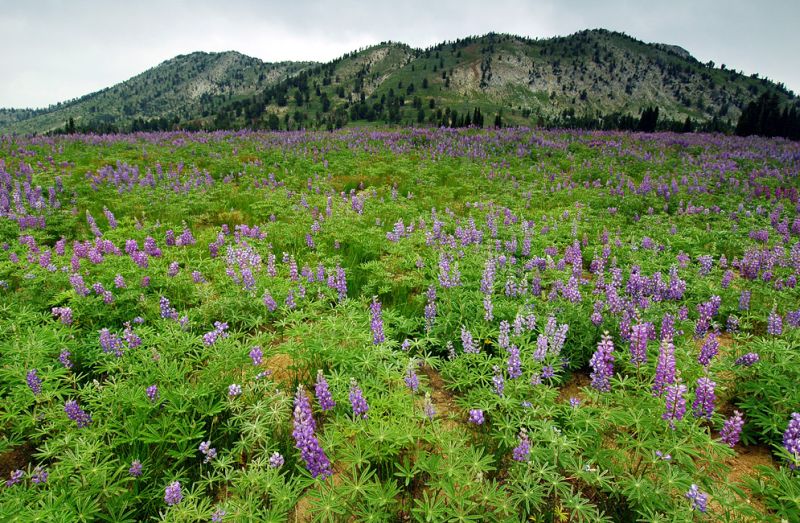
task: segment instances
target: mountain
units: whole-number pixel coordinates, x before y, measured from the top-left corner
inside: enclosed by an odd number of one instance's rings
[[[123,129],[131,126],[136,119],[146,120],[163,119],[171,124],[204,116],[202,112],[214,107],[208,102],[212,98],[220,103],[252,95],[314,63],[308,62],[265,63],[255,58],[231,51],[219,53],[197,52],[172,58],[128,80],[109,88],[45,109],[0,109],[0,132],[15,132],[19,133],[46,132],[64,126],[70,116],[77,127],[93,127],[112,126]]]
[[[40,112],[0,110],[0,132],[44,132],[61,126],[72,116],[78,129],[90,122],[105,122],[126,130],[157,119],[171,128],[330,128],[358,122],[440,125],[463,125],[472,123],[535,124],[602,127],[635,127],[645,109],[657,107],[660,125],[706,124],[732,129],[746,105],[765,94],[775,97],[780,105],[798,107],[798,98],[781,84],[696,60],[688,51],[676,45],[645,43],[623,34],[604,30],[585,30],[569,36],[538,40],[494,33],[447,42],[425,49],[416,49],[400,43],[388,42],[350,53],[328,63],[290,62],[272,65],[235,53],[197,53],[177,57],[116,86]]]

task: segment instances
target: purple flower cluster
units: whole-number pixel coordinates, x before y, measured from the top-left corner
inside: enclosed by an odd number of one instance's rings
[[[180,482],[174,481],[167,486],[165,490],[165,494],[164,499],[167,504],[171,506],[178,504],[183,498]]]
[[[642,324],[637,324],[632,327],[630,339],[630,357],[631,364],[638,366],[641,364],[646,363],[647,357],[648,328],[647,324],[641,323]]]
[[[138,477],[142,475],[142,463],[138,460],[134,460],[131,465],[128,471],[129,475],[134,477]]]
[[[307,395],[300,384],[295,397],[293,419],[293,434],[296,444],[296,448],[300,450],[302,458],[307,468],[314,478],[320,477],[325,478],[332,475],[331,466],[329,461],[314,433],[316,425],[313,419],[310,405]]]
[[[404,378],[404,382],[409,389],[413,392],[417,392],[419,385],[419,379],[414,369],[416,364],[412,358],[407,367],[406,374]]]
[[[800,463],[800,413],[794,411],[783,435],[783,445],[786,450],[793,458],[793,463],[790,463],[790,467],[793,469],[797,468]]]
[[[324,411],[328,411],[335,407],[336,404],[331,395],[328,384],[321,369],[317,373],[315,388],[315,394],[320,407]]]
[[[511,345],[508,350],[507,371],[510,379],[514,379],[519,378],[522,374],[522,363],[520,355],[520,348],[516,345]]]
[[[518,445],[513,449],[512,456],[515,461],[523,462],[529,460],[530,450],[530,443],[527,432],[524,428],[520,430],[519,435]]]
[[[228,323],[216,321],[214,324],[215,329],[203,335],[203,341],[206,346],[210,346],[214,344],[218,339],[222,338],[226,338],[228,335],[226,331],[228,328]]]
[[[423,401],[423,412],[426,417],[431,421],[434,419],[436,412],[429,392],[426,392]]]
[[[461,329],[461,339],[464,353],[478,354],[480,352],[479,348],[475,344],[471,332],[462,326]]]
[[[73,321],[73,310],[69,307],[54,307],[51,309],[53,316],[58,317],[62,324],[67,325],[71,325]]]
[[[20,469],[15,470],[11,471],[9,479],[5,481],[5,487],[10,487],[16,484],[21,482],[24,476],[24,471]]]
[[[263,357],[263,353],[260,346],[254,346],[249,353],[249,357],[250,357],[254,366],[258,366],[261,365]]]
[[[38,376],[37,369],[34,368],[28,371],[26,377],[26,381],[28,386],[34,395],[39,395],[42,391],[42,379]]]
[[[669,385],[665,387],[665,411],[661,418],[670,422],[670,427],[674,430],[676,421],[683,419],[686,411],[686,400],[684,396],[687,390],[686,386],[680,383]]]
[[[206,456],[204,462],[208,463],[216,457],[217,453],[216,449],[211,447],[210,441],[204,441],[200,443],[198,450]]]
[[[500,367],[494,364],[493,369],[493,374],[492,381],[494,388],[496,394],[501,397],[504,395],[504,389],[505,385],[503,376]]]
[[[613,375],[614,371],[614,357],[613,353],[614,349],[613,341],[607,332],[604,332],[595,352],[589,362],[593,370],[590,375],[592,387],[601,392],[608,392],[610,389],[610,379]]]
[[[428,289],[426,294],[427,302],[424,310],[424,314],[426,322],[426,332],[430,332],[431,329],[434,323],[437,311],[436,302],[436,290],[435,286],[431,285]]]
[[[350,401],[354,416],[366,419],[369,408],[362,391],[354,378],[351,378],[350,385],[349,399]]]
[[[229,385],[228,390],[228,397],[233,398],[237,397],[242,394],[242,389],[241,385],[234,383]]]
[[[674,345],[670,339],[665,339],[660,346],[654,382],[652,388],[654,396],[661,396],[664,392],[666,386],[674,384],[676,373],[675,349]]]
[[[373,336],[373,345],[379,345],[385,341],[385,337],[383,327],[383,322],[381,308],[381,304],[377,299],[377,297],[374,297],[370,306],[371,312],[371,323],[370,325]]]
[[[735,365],[744,366],[748,367],[758,362],[760,358],[758,353],[746,353],[735,360]]]
[[[767,325],[767,333],[774,336],[781,336],[783,329],[783,322],[782,317],[773,310],[769,315]]]
[[[75,400],[69,400],[65,402],[64,410],[70,420],[75,421],[78,428],[83,428],[89,425],[92,421],[91,416],[84,411],[83,411]]]
[[[275,451],[270,457],[268,462],[270,467],[276,469],[282,467],[285,461],[283,456],[279,452]]]
[[[692,502],[692,511],[697,510],[703,513],[705,513],[707,509],[707,505],[708,495],[705,493],[699,490],[699,488],[696,484],[692,484],[689,490],[684,496]]]
[[[731,417],[725,420],[723,427],[720,433],[721,440],[732,448],[738,443],[744,424],[744,420],[741,413],[736,409]]]
[[[718,353],[719,343],[716,333],[711,333],[706,338],[701,348],[698,358],[699,363],[704,366],[708,366],[714,356]]]
[[[474,424],[478,425],[482,425],[485,421],[484,412],[480,409],[469,409],[469,415],[468,422]]]
[[[716,383],[707,377],[698,377],[695,393],[695,399],[692,405],[692,409],[694,417],[704,417],[710,420],[714,410],[715,392]]]
[[[59,355],[59,361],[65,368],[70,369],[74,366],[70,359],[71,354],[69,350],[63,349]]]
[[[154,384],[149,386],[146,389],[146,394],[148,398],[151,402],[155,402],[158,398],[159,394],[158,386]]]
[[[264,304],[270,312],[274,312],[277,308],[277,303],[269,292],[269,291],[265,290],[262,300]]]

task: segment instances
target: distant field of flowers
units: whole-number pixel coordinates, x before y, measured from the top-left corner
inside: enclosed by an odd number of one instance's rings
[[[0,521],[33,521],[325,521],[528,521],[545,522],[800,521],[800,143],[698,134],[634,134],[578,131],[409,129],[393,131],[172,133],[0,139]]]

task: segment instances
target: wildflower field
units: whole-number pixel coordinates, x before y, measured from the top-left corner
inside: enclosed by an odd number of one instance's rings
[[[431,521],[647,521],[800,522],[800,143],[702,134],[638,134],[518,129],[355,130],[333,132],[235,132],[0,138],[0,521]]]

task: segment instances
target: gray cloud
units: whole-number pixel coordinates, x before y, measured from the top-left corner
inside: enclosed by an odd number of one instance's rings
[[[702,61],[712,60],[749,74],[756,72],[800,92],[800,35],[794,26],[800,18],[800,1],[751,2],[740,0],[646,2],[621,0],[465,1],[306,1],[230,0],[224,3],[199,0],[117,2],[85,0],[68,1],[48,0],[24,2],[0,0],[0,72],[0,107],[38,107],[75,97],[115,84],[176,55],[198,50],[211,51],[235,50],[268,61],[295,60],[329,60],[355,49],[389,39],[423,47],[446,40],[494,31],[541,38],[569,34],[582,29],[601,27],[621,31],[641,40],[681,45]]]

